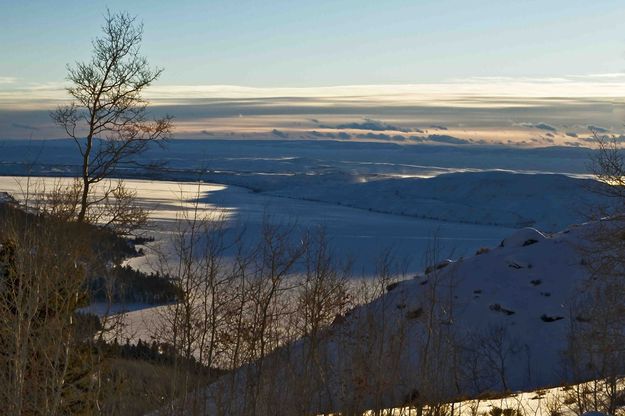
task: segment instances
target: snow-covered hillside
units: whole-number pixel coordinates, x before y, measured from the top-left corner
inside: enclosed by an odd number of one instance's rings
[[[144,178],[174,181],[201,181],[245,187],[254,191],[280,196],[328,202],[376,211],[445,221],[500,225],[517,228],[530,225],[553,232],[583,220],[588,205],[595,206],[599,198],[590,191],[593,182],[573,178],[569,175],[587,176],[591,173],[588,166],[592,153],[590,149],[556,147],[523,149],[501,146],[400,145],[395,143],[378,143],[302,140],[212,140],[174,140],[164,149],[156,147],[146,153],[142,166],[120,170],[114,174],[127,178]],[[3,154],[0,172],[5,175],[69,176],[78,174],[78,161],[73,155],[74,144],[71,140],[13,141],[0,141]],[[150,166],[161,166],[164,159],[167,167],[154,170]],[[542,173],[556,173],[570,176],[548,175]]]
[[[310,183],[305,186],[290,186],[271,192],[276,195],[329,202],[381,212],[458,222],[499,225],[516,228],[530,226],[550,231],[557,231],[571,224],[582,222],[592,207],[602,204],[609,204],[608,200],[595,192],[600,185],[595,180],[574,178],[556,174],[518,174],[500,171],[445,173],[433,178],[408,178],[376,180],[358,183]]]
[[[303,339],[272,354],[263,361],[263,376],[258,376],[258,364],[252,364],[222,379],[206,390],[209,415],[227,400],[242,406],[249,394],[250,380],[261,385],[256,394],[267,394],[268,400],[278,403],[284,412],[305,407],[320,413],[338,409],[363,410],[369,408],[394,407],[416,400],[445,400],[459,394],[509,390],[529,390],[545,386],[561,385],[566,379],[562,360],[572,319],[577,319],[572,310],[573,300],[590,273],[586,265],[590,260],[585,256],[589,236],[598,228],[598,223],[590,223],[553,234],[545,234],[530,228],[519,230],[496,247],[467,258],[444,262],[411,279],[389,285],[385,294],[335,320],[334,324],[316,340]],[[307,393],[306,399],[302,399],[302,387]],[[270,406],[263,410],[271,415]]]

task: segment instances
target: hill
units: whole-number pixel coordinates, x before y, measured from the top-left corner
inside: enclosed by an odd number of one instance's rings
[[[589,223],[554,234],[544,234],[532,228],[521,229],[503,241],[499,247],[482,251],[471,257],[434,265],[415,278],[389,284],[384,294],[336,319],[328,329],[315,338],[308,337],[278,349],[260,362],[252,363],[225,377],[206,390],[207,414],[215,414],[223,403],[235,404],[231,412],[244,414],[252,399],[259,414],[299,414],[312,411],[319,413],[339,410],[349,414],[367,409],[452,400],[460,396],[515,390],[529,390],[571,382],[576,377],[567,366],[566,354],[571,328],[585,324],[584,303],[579,303],[591,276],[588,264],[593,263],[591,237],[603,223]]]
[[[560,230],[571,224],[584,221],[591,207],[611,204],[608,199],[595,192],[602,186],[592,179],[581,179],[558,174],[523,174],[500,171],[486,171],[443,174],[432,178],[404,178],[375,180],[357,183],[351,183],[327,180],[314,182],[308,181],[305,187],[299,184],[272,191],[276,195],[335,203],[374,211],[447,221],[506,226],[516,228],[531,226],[550,231]]]

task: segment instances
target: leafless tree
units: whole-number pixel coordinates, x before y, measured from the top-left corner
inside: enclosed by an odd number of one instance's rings
[[[569,379],[574,382],[588,381],[573,388],[571,394],[579,412],[594,410],[614,414],[617,402],[623,393],[618,381],[625,373],[625,347],[625,221],[625,160],[622,143],[617,138],[593,132],[595,148],[593,152],[591,167],[597,181],[594,190],[610,200],[609,206],[596,206],[593,216],[595,220],[585,238],[588,242],[579,246],[580,261],[588,271],[588,278],[583,281],[570,304],[570,327],[567,347],[564,353],[565,370]]]
[[[509,391],[508,369],[515,358],[513,357],[521,351],[517,341],[510,336],[505,326],[501,324],[488,327],[478,338],[479,346],[479,351],[484,362],[491,371],[496,375],[499,380],[501,388],[505,391]]]
[[[14,415],[30,414],[37,415],[50,415],[92,412],[98,401],[96,369],[98,358],[91,354],[84,338],[78,330],[76,309],[86,304],[87,297],[83,286],[85,269],[82,261],[87,253],[88,238],[76,228],[62,222],[43,220],[34,215],[3,207],[0,228],[0,408],[1,414]]]
[[[163,69],[150,67],[147,60],[139,53],[144,27],[136,22],[136,18],[124,13],[106,13],[102,36],[93,40],[93,54],[90,61],[77,63],[73,66],[68,66],[68,79],[72,85],[66,89],[74,100],[71,104],[59,108],[51,114],[52,118],[74,141],[81,158],[80,185],[75,219],[79,222],[88,222],[90,209],[111,198],[132,201],[131,196],[120,181],[117,186],[108,186],[96,197],[92,191],[93,186],[110,177],[120,165],[136,162],[136,156],[145,151],[150,144],[159,143],[168,138],[172,129],[172,118],[168,116],[154,120],[148,120],[148,103],[140,94],[161,75]]]
[[[596,148],[591,159],[591,170],[598,181],[608,185],[599,189],[603,193],[617,198],[625,203],[625,158],[623,154],[623,149],[619,139],[606,136],[602,136],[594,131],[593,135]]]

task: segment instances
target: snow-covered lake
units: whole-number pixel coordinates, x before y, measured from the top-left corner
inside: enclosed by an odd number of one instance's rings
[[[512,231],[508,228],[484,225],[478,225],[429,220],[379,213],[332,204],[279,197],[254,192],[244,188],[216,184],[161,181],[126,180],[127,186],[137,191],[140,201],[152,210],[151,215],[153,227],[149,230],[159,239],[165,239],[175,228],[175,220],[180,216],[182,211],[192,209],[197,195],[202,199],[198,206],[200,213],[225,213],[232,227],[244,227],[252,235],[256,236],[265,220],[281,224],[295,224],[299,227],[324,227],[329,240],[338,256],[353,259],[355,274],[368,274],[373,271],[375,260],[385,249],[392,249],[397,259],[409,260],[408,271],[415,272],[424,269],[424,253],[436,236],[442,257],[456,257],[473,254],[480,247],[496,245]],[[0,191],[6,191],[21,199],[27,189],[40,189],[71,179],[63,178],[32,178],[0,176]]]

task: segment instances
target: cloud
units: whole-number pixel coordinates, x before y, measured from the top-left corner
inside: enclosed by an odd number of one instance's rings
[[[465,79],[453,79],[436,83],[380,85],[349,85],[325,87],[279,88],[268,87],[262,88],[226,85],[154,85],[146,92],[145,97],[152,102],[159,105],[196,105],[199,101],[222,100],[259,100],[272,101],[287,97],[295,101],[317,100],[321,102],[331,102],[356,103],[362,107],[387,104],[413,106],[418,103],[429,103],[455,99],[472,106],[482,106],[485,98],[491,101],[488,105],[509,108],[511,96],[525,100],[550,98],[581,98],[592,99],[598,97],[622,98],[625,94],[625,73],[572,75],[557,78],[499,77],[481,77]],[[41,84],[31,83],[23,83],[21,79],[9,76],[0,76],[0,86],[15,84],[8,88],[0,89],[0,107],[15,108],[17,102],[21,108],[54,108],[60,100],[68,99],[65,82]],[[374,113],[361,111],[353,114],[369,114],[373,117],[378,117]]]
[[[553,132],[557,132],[557,128],[549,124],[542,122],[538,123],[520,123],[520,126],[539,129]]]
[[[357,134],[353,136],[346,132],[341,131],[336,133],[326,132],[320,132],[315,130],[307,132],[310,135],[319,138],[328,138],[345,140],[356,139],[372,140],[393,141],[404,141],[409,140],[417,142],[422,142],[426,140],[418,136],[412,136],[408,137],[398,134],[392,135],[394,134],[376,133],[372,132]]]
[[[431,128],[439,130],[448,130],[448,128],[444,126],[438,125],[433,125],[429,127]]]
[[[274,129],[271,131],[272,135],[276,136],[280,138],[288,138],[289,136],[287,133],[276,129]]]
[[[328,133],[323,133],[316,131],[310,131],[307,133],[315,137],[328,137]],[[332,136],[334,136],[333,134]]]
[[[595,74],[577,75],[570,75],[567,77],[574,79],[602,79],[607,80],[618,79],[625,80],[625,73],[621,72],[622,73],[599,73]]]
[[[579,136],[576,133],[572,132],[566,132],[565,135],[571,137],[576,138]]]
[[[26,130],[35,131],[39,130],[39,128],[32,126],[24,124],[18,123],[13,123],[12,122],[11,127],[19,129],[23,129]]]
[[[459,145],[464,144],[468,144],[471,142],[470,141],[452,136],[446,135],[439,135],[435,134],[433,135],[429,135],[427,138],[428,140],[439,143],[453,144],[457,144]]]
[[[555,127],[546,123],[539,123],[533,126],[535,127],[535,128],[549,131],[554,132],[558,131],[557,130]]]
[[[625,135],[611,135],[610,137],[609,135],[609,140],[613,141],[616,143],[625,143]],[[585,142],[592,143],[596,143],[597,141],[596,137],[590,136],[592,137],[586,137],[580,138],[580,140]]]
[[[625,143],[625,135],[620,135],[618,136],[614,136],[610,139],[618,143]]]
[[[625,90],[625,73],[609,73],[607,74],[570,75],[559,77],[479,77],[450,79],[442,82],[414,84],[398,84],[344,85],[325,87],[301,87],[297,88],[283,87],[275,88],[269,87],[265,88],[225,85],[155,85],[151,90],[150,99],[195,98],[248,98],[291,97],[342,98],[393,97],[393,101],[414,102],[423,97],[476,96],[505,97],[515,96],[522,97],[622,97]]]
[[[394,131],[407,132],[411,130],[403,128],[397,126],[385,123],[377,120],[365,118],[364,122],[360,123],[356,122],[341,124],[336,126],[337,129],[355,129],[360,130],[383,131]]]
[[[387,140],[386,141],[392,140],[399,141],[403,141],[407,138],[401,135],[390,135],[382,133],[373,133],[369,132],[371,133],[361,134],[360,134],[355,137],[362,139]]]
[[[204,135],[210,136],[214,136],[214,133],[206,130],[201,130],[200,133]]]
[[[564,132],[577,132],[581,137],[590,136],[587,125],[613,127],[613,134],[622,121],[618,111],[614,111],[614,99],[597,97],[586,99],[564,98],[536,99],[525,97],[493,97],[481,95],[459,98],[454,95],[442,97],[424,95],[419,97],[416,90],[411,101],[404,100],[404,96],[383,95],[381,90],[378,97],[372,95],[363,98],[358,96],[306,97],[283,96],[279,97],[195,98],[191,95],[182,101],[155,99],[150,110],[155,118],[169,113],[177,118],[175,136],[184,137],[192,135],[209,138],[202,130],[213,131],[216,137],[228,137],[229,131],[240,137],[261,137],[282,140],[281,134],[288,134],[289,139],[301,137],[343,140],[357,139],[356,134],[381,133],[389,135],[403,135],[411,144],[421,142],[436,143],[427,139],[428,134],[456,136],[465,139],[474,138],[470,143],[478,145],[478,139],[485,139],[484,143],[493,143],[504,138],[519,141],[547,135],[552,130],[536,129],[540,122],[558,129],[556,136],[564,138]],[[15,138],[29,137],[31,130],[11,126],[12,123],[39,128],[37,137],[59,137],[63,135],[49,120],[49,110],[65,102],[52,97],[55,91],[67,99],[67,93],[60,88],[36,92],[50,98],[42,102],[41,106],[23,107],[24,92],[19,79],[16,90],[13,85],[0,85],[0,136]],[[351,130],[339,130],[333,126],[352,123],[351,127],[396,128],[410,129],[405,133],[395,130],[383,131],[355,129]],[[446,126],[451,130],[434,130],[431,125]],[[519,125],[521,121],[533,122],[528,129]],[[321,136],[307,132],[312,130],[331,135]],[[377,140],[393,140],[393,137],[379,136]],[[462,129],[464,133],[456,133],[456,129]],[[246,116],[242,119],[238,118],[239,113]],[[272,133],[273,128],[278,131],[278,135]],[[417,127],[426,131],[420,134]]]
[[[613,136],[609,139],[612,140],[616,143],[625,143],[625,135],[622,135],[622,134],[618,136]],[[595,139],[594,137],[590,137],[585,141],[591,142],[595,141]]]
[[[588,125],[587,127],[590,131],[598,133],[607,133],[611,130],[600,126],[592,125]]]
[[[353,139],[351,135],[345,132],[331,133],[322,133],[318,131],[310,131],[307,133],[315,137],[322,138],[328,138],[335,139],[348,140]]]

